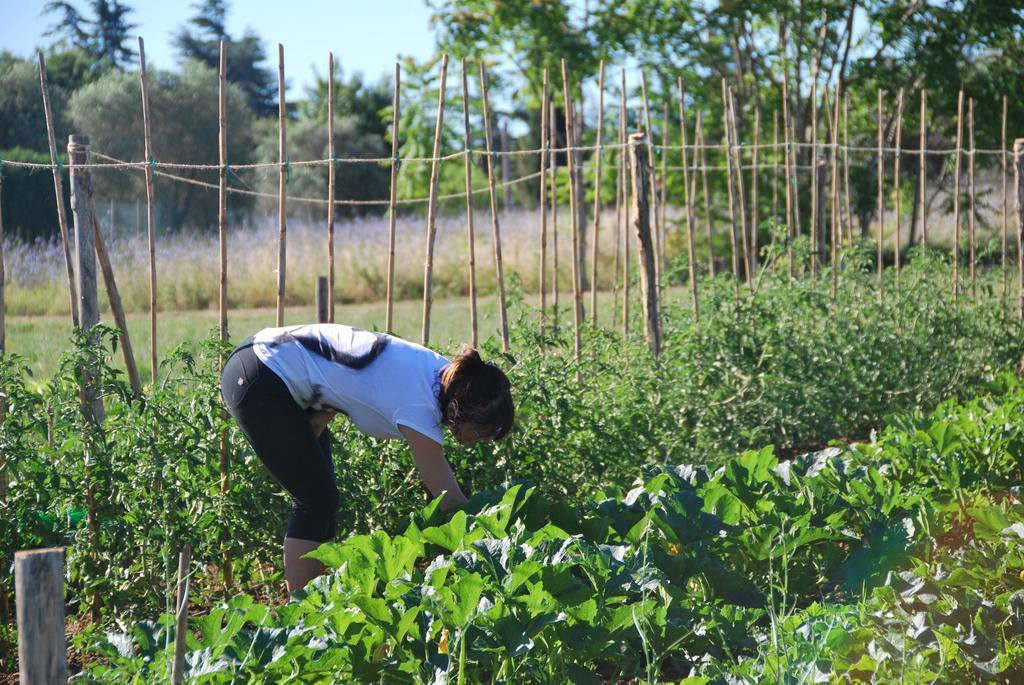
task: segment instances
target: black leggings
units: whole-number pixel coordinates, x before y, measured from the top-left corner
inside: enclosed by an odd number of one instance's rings
[[[270,472],[293,498],[292,510],[285,536],[324,543],[334,537],[339,496],[333,467],[330,434],[326,427],[318,438],[314,433],[310,422],[312,411],[304,410],[297,405],[283,381],[256,356],[250,338],[237,347],[225,363],[221,380],[222,397],[228,410],[237,422],[248,441]]]

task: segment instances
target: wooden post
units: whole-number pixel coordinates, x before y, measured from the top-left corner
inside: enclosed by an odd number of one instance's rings
[[[844,191],[843,191],[847,233],[848,244],[853,245],[853,221],[850,198],[849,153],[848,123],[849,99],[848,93],[843,93],[843,159]]]
[[[552,216],[552,262],[553,276],[552,280],[553,320],[553,326],[556,336],[559,331],[559,260],[558,237],[558,198],[557,175],[557,152],[552,152],[550,162],[550,184]],[[557,140],[556,107],[553,100],[550,104],[549,123],[549,137],[553,147],[557,147]]]
[[[670,97],[667,86],[664,93],[663,114],[660,181],[659,214],[658,222],[659,230],[659,243],[662,247],[662,257],[660,269],[664,270],[667,258],[665,254],[668,246],[668,233],[666,212],[667,204],[667,160],[669,153],[668,147],[670,139],[669,105]]]
[[[150,302],[150,352],[151,382],[155,388],[158,374],[157,343],[157,298],[154,205],[153,166],[155,162],[152,146],[145,52],[143,37],[139,37],[139,51],[140,75],[144,136],[144,150],[147,163],[145,175],[147,206],[147,231],[149,258]]]
[[[1019,307],[1018,312],[1019,318],[1024,322],[1024,138],[1015,139],[1014,148],[1014,181],[1016,196],[1017,228],[1018,290]]]
[[[493,251],[498,288],[499,319],[501,327],[503,352],[509,352],[510,346],[506,304],[506,294],[501,247],[501,241],[497,201],[490,115],[488,84],[485,66],[482,61],[479,66],[486,150],[492,230]]]
[[[334,323],[335,307],[335,255],[334,251],[336,176],[336,168],[334,130],[334,62],[333,52],[329,52],[328,59],[327,102],[327,125],[329,165],[328,169],[327,246],[328,256],[327,315],[326,322]]]
[[[904,89],[902,88],[898,91],[897,104],[896,127],[894,145],[894,169],[893,188],[895,217],[893,235],[894,263],[895,290],[898,295],[900,290],[901,253],[900,234],[901,205],[900,186],[901,141],[904,98]]]
[[[710,197],[708,189],[706,151],[702,111],[698,110],[695,127],[697,132],[695,141],[696,149],[700,155],[700,163],[702,194],[702,198],[708,254],[708,262],[709,276],[713,278],[715,274],[712,219],[710,209]]]
[[[446,82],[448,62],[448,55],[444,54],[442,58],[436,122],[432,153],[431,172],[429,186],[424,274],[422,334],[422,343],[428,346],[432,301],[432,283],[433,253],[436,230],[436,214],[437,192],[439,177],[445,100],[446,96]]]
[[[660,355],[661,337],[655,274],[654,248],[651,233],[649,209],[647,205],[650,191],[649,184],[650,175],[647,168],[648,154],[639,147],[646,146],[645,133],[634,133],[629,136],[630,165],[632,170],[631,179],[635,220],[634,227],[642,265],[641,274],[641,282],[645,312],[645,335],[652,354],[656,357]]]
[[[682,78],[678,76],[677,81],[679,102],[678,102],[681,138],[681,163],[683,175],[683,198],[685,227],[688,253],[689,287],[692,307],[695,321],[699,321],[699,308],[697,288],[696,262],[695,247],[693,231],[693,199],[690,187],[687,163],[687,129],[685,111],[685,92]]]
[[[64,547],[15,552],[15,585],[17,612],[19,679],[24,684],[47,684],[66,683],[68,679],[64,603]]]
[[[811,243],[810,266],[812,281],[817,278],[817,269],[819,260],[820,240],[819,190],[818,125],[817,76],[818,62],[816,62],[810,90],[811,141],[810,166],[812,175],[811,182],[811,211],[810,234]]]
[[[219,333],[221,342],[227,342],[229,338],[228,326],[227,269],[227,134],[226,126],[227,106],[226,98],[227,82],[227,42],[221,39],[219,49],[218,92],[218,139],[219,159],[218,232],[220,255],[220,275],[218,299],[219,307]],[[220,491],[222,499],[226,499],[230,487],[229,478],[230,455],[227,430],[220,434]],[[231,554],[223,550],[222,557],[224,586],[227,591],[233,586],[233,574]],[[226,544],[227,528],[221,530],[221,542]],[[226,409],[222,409],[222,419],[226,419]],[[221,357],[219,365],[222,369],[225,359]]]
[[[469,266],[470,324],[471,328],[472,346],[475,348],[479,346],[477,311],[477,298],[475,252],[475,238],[473,206],[472,159],[472,137],[469,114],[469,100],[466,59],[462,57],[461,62],[461,81],[463,97],[464,139],[464,167],[466,202],[467,238]]]
[[[1008,245],[1008,204],[1007,169],[1007,109],[1008,103],[1007,96],[1004,95],[1002,99],[1001,153],[1002,201],[1001,262],[1003,299],[1007,299],[1008,293],[1007,251]]]
[[[794,277],[794,257],[792,244],[794,239],[793,200],[791,171],[790,126],[788,87],[788,79],[787,70],[784,70],[782,92],[784,143],[784,167],[786,218],[787,232],[787,276],[788,286],[792,288]]]
[[[968,102],[968,112],[969,144],[970,148],[969,157],[969,185],[970,213],[968,217],[969,247],[969,272],[971,283],[971,297],[976,299],[976,199],[975,162],[976,152],[974,136],[974,100],[972,96]]]
[[[752,149],[752,165],[750,177],[751,201],[749,240],[750,255],[749,260],[751,270],[748,277],[752,280],[759,262],[758,247],[759,211],[759,169],[758,165],[759,159],[760,133],[760,109],[755,101],[754,116],[754,123]]]
[[[927,91],[922,88],[920,96],[920,131],[919,188],[919,193],[922,239],[924,245],[928,245],[927,203]]]
[[[330,309],[329,307],[330,299],[329,278],[324,276],[319,276],[317,279],[316,296],[315,301],[318,323],[330,323]]]
[[[621,239],[623,230],[622,212],[624,203],[623,181],[624,177],[624,114],[621,107],[617,119],[616,142],[618,146],[616,150],[616,180],[615,213],[616,220],[615,233],[615,243],[613,281],[613,294],[612,327],[616,324],[619,307],[619,286],[620,262],[622,254],[622,243]]]
[[[631,204],[627,185],[626,174],[630,172],[630,157],[626,148],[620,148],[620,154],[622,158],[622,188],[624,221],[623,226],[623,259],[622,263],[623,285],[623,308],[622,331],[624,339],[629,337],[630,293],[630,276],[629,272],[630,256],[628,229],[630,224]],[[626,133],[628,125],[627,119],[625,70],[621,69],[620,103],[620,144],[625,145],[627,141]]]
[[[129,335],[125,313],[113,270],[101,234],[99,223],[94,215],[93,220],[94,240],[96,255],[103,275],[111,311],[115,324],[119,330],[118,337],[125,362],[126,372],[129,382],[136,396],[142,396],[142,388]]]
[[[548,212],[547,155],[548,149],[551,145],[548,133],[549,123],[548,119],[550,108],[549,101],[550,95],[549,70],[545,66],[542,77],[542,91],[540,133],[540,153],[539,174],[540,196],[539,204],[540,214],[540,263],[538,277],[539,302],[540,310],[540,334],[543,339],[546,332],[546,318],[547,296],[546,290],[547,252],[547,224]]]
[[[186,543],[179,555],[176,595],[175,632],[174,658],[172,666],[172,685],[179,685],[183,682],[184,672],[184,663],[188,617],[189,589],[191,558],[191,547]],[[320,277],[324,281],[326,286],[326,278]]]
[[[605,65],[602,59],[599,65],[599,91],[595,151],[595,175],[592,243],[591,296],[591,323],[596,329],[598,321],[597,307],[599,240],[601,205],[602,158],[604,87]]]
[[[961,89],[958,95],[956,149],[954,189],[954,234],[953,257],[953,300],[957,301],[959,294],[960,232],[961,159],[962,155],[963,103],[963,90]]]
[[[838,247],[840,231],[839,213],[840,209],[838,183],[838,139],[839,109],[841,98],[841,86],[837,84],[833,106],[830,112],[829,121],[830,161],[831,172],[830,217],[831,221],[830,240],[830,258],[832,278],[831,300],[835,302],[838,286]]]
[[[286,235],[287,231],[286,214],[286,207],[288,171],[288,163],[286,147],[286,113],[284,67],[284,53],[283,44],[279,43],[278,48],[279,59],[278,70],[278,89],[279,157],[279,199],[278,218],[279,236],[277,274],[276,323],[278,327],[284,326],[284,310],[286,279]]]
[[[654,232],[653,243],[655,255],[655,281],[657,285],[656,289],[660,297],[661,279],[661,270],[663,262],[663,247],[660,241],[661,234],[658,210],[657,185],[653,144],[654,138],[645,73],[641,71],[640,75],[643,113],[647,136],[646,135],[648,162],[647,170],[651,177],[649,181],[652,195],[650,204],[654,215]]]
[[[574,348],[576,364],[576,374],[577,384],[582,378],[580,369],[581,349],[581,334],[582,314],[580,285],[579,240],[579,227],[576,188],[575,186],[576,178],[574,123],[571,114],[566,118],[566,131],[567,163],[571,187],[570,194],[572,250],[573,257],[572,262],[573,293],[574,299]],[[572,113],[572,100],[566,59],[561,58],[561,71],[563,83],[563,92],[564,108],[567,113]]]
[[[393,313],[396,225],[397,191],[397,178],[399,170],[398,157],[399,139],[400,105],[400,63],[396,62],[395,69],[392,121],[392,157],[390,175],[388,249],[387,270],[386,315],[385,330],[389,333],[393,333]]]
[[[724,77],[721,84],[723,107],[724,142],[727,172],[728,210],[731,228],[730,238],[732,269],[734,284],[734,299],[738,305],[739,299],[739,245],[738,226],[734,195],[733,154],[732,128],[730,124],[730,109],[728,88]]]
[[[55,197],[58,219],[58,224],[61,236],[64,257],[69,290],[70,312],[73,326],[79,327],[80,323],[78,306],[79,302],[76,290],[76,282],[71,253],[71,238],[69,234],[64,202],[64,196],[62,174],[57,153],[52,114],[49,96],[45,62],[42,51],[38,51],[38,58],[39,72],[48,142],[52,175],[54,183]]]
[[[878,224],[876,269],[879,286],[879,299],[884,298],[882,283],[884,273],[883,250],[885,221],[884,198],[884,135],[882,118],[883,114],[883,90],[878,88],[877,93],[877,201]]]
[[[772,115],[773,143],[772,150],[772,217],[776,222],[778,218],[778,199],[779,201],[778,189],[779,167],[778,162],[779,146],[778,123],[778,110],[773,110]]]
[[[733,162],[735,169],[741,242],[744,262],[745,279],[752,294],[754,287],[751,242],[748,236],[747,214],[745,196],[745,184],[743,178],[741,145],[738,136],[738,130],[735,100],[731,87],[728,91],[729,107],[729,114],[728,125],[731,129]]]

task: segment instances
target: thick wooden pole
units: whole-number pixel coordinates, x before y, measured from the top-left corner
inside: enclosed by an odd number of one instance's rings
[[[548,150],[551,146],[548,134],[549,122],[550,75],[548,70],[545,66],[542,77],[542,93],[540,131],[540,155],[539,172],[540,198],[539,202],[540,216],[540,261],[538,277],[539,302],[540,310],[540,332],[542,339],[546,332],[546,318],[547,296],[546,290],[547,254],[547,229],[548,209],[547,158]]]
[[[334,136],[334,59],[333,52],[328,54],[327,108],[328,157],[330,161],[328,171],[327,243],[328,259],[327,294],[327,322],[333,323],[335,312],[335,250],[334,252],[336,177],[335,143]]]
[[[1015,139],[1014,148],[1014,184],[1016,193],[1017,235],[1018,281],[1018,298],[1019,302],[1018,313],[1020,319],[1024,322],[1024,138]]]
[[[436,124],[432,152],[431,172],[429,185],[424,273],[422,331],[421,336],[423,345],[429,345],[429,340],[432,302],[432,286],[433,254],[436,231],[437,192],[439,177],[445,101],[446,97],[446,82],[448,62],[448,54],[442,55]]]
[[[581,381],[580,363],[581,355],[581,327],[582,321],[581,290],[579,254],[579,229],[575,170],[576,172],[575,147],[576,143],[574,135],[575,131],[573,118],[570,113],[566,120],[566,131],[567,163],[571,188],[570,193],[572,252],[573,256],[572,263],[573,292],[574,302],[574,348],[576,363],[576,372],[577,382]],[[561,61],[561,71],[563,83],[563,96],[565,112],[571,113],[573,109],[567,62],[563,57]]]
[[[789,287],[792,287],[794,279],[794,264],[793,241],[795,236],[793,216],[794,216],[793,187],[791,175],[791,160],[792,154],[791,150],[788,81],[787,71],[784,70],[782,92],[784,147],[784,164],[785,196],[786,215],[785,220],[787,227],[787,279]]]
[[[24,684],[53,684],[66,683],[68,679],[64,600],[64,548],[16,551],[14,568],[17,615],[19,681]]]
[[[656,287],[654,249],[651,233],[649,208],[647,205],[650,192],[649,183],[650,176],[647,168],[648,158],[647,151],[640,148],[646,146],[645,133],[634,133],[629,136],[629,147],[631,170],[632,200],[634,207],[634,225],[638,248],[641,258],[641,284],[643,292],[645,331],[646,339],[652,354],[656,357],[660,355],[661,341],[660,320]]]
[[[969,151],[969,168],[968,172],[969,182],[968,188],[970,204],[970,212],[968,216],[969,248],[969,272],[971,283],[971,297],[976,298],[976,190],[975,165],[976,152],[974,134],[974,98],[970,97],[968,103]]]
[[[177,577],[176,598],[174,659],[172,665],[172,685],[179,685],[183,682],[184,674],[184,663],[188,618],[190,569],[192,554],[190,546],[186,543],[179,554],[179,560]]]
[[[480,72],[480,81],[487,162],[492,231],[493,252],[498,288],[499,317],[501,329],[503,352],[509,352],[510,346],[506,304],[506,292],[504,276],[500,228],[499,224],[492,138],[488,83],[485,65],[481,62],[479,66]],[[574,248],[574,255],[579,253]]]
[[[466,60],[463,56],[460,63],[463,101],[464,139],[464,167],[466,202],[467,242],[469,270],[470,320],[472,343],[473,348],[479,347],[477,309],[477,295],[475,249],[475,238],[473,202],[472,163],[472,134],[469,115],[469,97]]]
[[[283,44],[279,43],[278,48],[279,61],[278,66],[278,75],[279,171],[279,193],[278,224],[279,232],[277,274],[276,325],[279,327],[284,325],[284,315],[286,280],[286,262],[287,228],[286,213],[288,169],[288,162],[286,144],[286,112],[284,51]]]
[[[103,241],[98,220],[93,216],[94,242],[96,254],[103,276],[112,315],[116,326],[119,330],[118,337],[124,358],[127,378],[136,396],[142,396],[141,383],[127,326],[126,316],[110,260]]]
[[[317,279],[315,302],[318,323],[330,323],[330,313],[329,304],[330,300],[329,289],[329,278],[324,276],[319,276]]]
[[[879,299],[885,295],[882,286],[884,271],[883,251],[885,219],[884,194],[884,157],[883,104],[883,90],[877,89],[877,117],[876,121],[877,129],[877,166],[876,170],[877,178],[877,206],[878,222],[876,268],[879,285]]]
[[[61,237],[66,270],[69,291],[70,311],[73,326],[79,327],[80,323],[74,269],[71,253],[71,244],[72,238],[69,234],[67,218],[65,209],[62,173],[57,152],[52,113],[49,97],[46,69],[43,54],[39,50],[38,55],[39,72],[48,142],[59,228]]]
[[[640,77],[643,112],[646,135],[648,162],[647,170],[651,177],[649,182],[652,194],[650,205],[653,212],[654,224],[653,228],[654,234],[654,243],[657,290],[660,294],[661,282],[661,271],[664,259],[663,252],[663,246],[660,241],[661,236],[658,206],[656,170],[654,152],[654,136],[650,111],[648,93],[645,73],[641,70]]]
[[[897,104],[896,129],[894,143],[894,175],[893,182],[894,210],[895,216],[893,234],[894,266],[895,290],[898,295],[900,288],[901,254],[900,231],[901,209],[900,184],[901,144],[904,98],[904,89],[902,88],[898,91]]]
[[[732,271],[734,283],[734,296],[737,304],[739,300],[740,265],[738,225],[734,195],[734,181],[732,128],[730,122],[730,101],[728,89],[725,79],[721,79],[723,111],[724,143],[727,172],[728,212],[731,226],[730,239]]]
[[[919,135],[920,139],[919,178],[919,194],[922,243],[928,245],[927,198],[927,91],[922,89],[920,95],[920,130]]]
[[[397,179],[399,171],[398,157],[399,141],[400,105],[400,63],[395,63],[395,71],[391,135],[392,139],[392,157],[390,175],[388,249],[385,330],[389,333],[393,333],[394,272],[395,268],[396,213],[397,203]]]
[[[959,292],[960,233],[961,166],[963,122],[963,90],[961,89],[958,95],[956,149],[954,189],[954,234],[953,257],[953,296],[955,302],[958,298]]]
[[[227,270],[227,131],[226,123],[227,109],[227,42],[221,39],[219,55],[218,86],[218,133],[219,167],[218,230],[220,255],[219,308],[219,332],[221,342],[227,342],[229,338],[228,323]],[[222,501],[226,499],[230,487],[229,476],[230,455],[227,430],[220,434],[220,490]],[[231,555],[225,549],[222,553],[224,587],[228,591],[233,585],[233,569]],[[226,526],[221,530],[221,542],[225,545],[228,533]],[[222,418],[226,419],[226,409],[222,409]],[[222,369],[224,362],[223,357],[219,362]]]
[[[152,145],[145,50],[143,38],[138,38],[139,47],[140,79],[143,116],[144,148],[146,162],[145,176],[147,207],[147,233],[149,257],[150,313],[150,352],[151,382],[155,386],[158,374],[157,343],[157,279],[154,209],[153,165],[155,161],[153,154]]]
[[[685,112],[685,91],[683,81],[680,76],[677,80],[681,143],[681,164],[683,175],[683,194],[684,216],[688,254],[689,288],[692,308],[695,321],[699,320],[699,308],[697,286],[697,271],[693,226],[693,197],[691,189],[687,164],[687,126]]]
[[[591,292],[591,323],[596,328],[598,323],[597,302],[598,280],[599,240],[601,210],[602,150],[604,118],[603,119],[605,63],[602,59],[599,66],[599,88],[595,151],[595,174],[593,224],[592,239],[592,264],[590,284]]]

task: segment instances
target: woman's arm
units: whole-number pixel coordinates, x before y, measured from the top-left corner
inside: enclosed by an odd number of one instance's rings
[[[444,456],[442,446],[424,435],[404,425],[398,425],[399,429],[408,442],[413,454],[414,461],[424,483],[432,496],[437,497],[442,491],[446,492],[440,508],[447,510],[467,500],[455,478],[453,471]]]

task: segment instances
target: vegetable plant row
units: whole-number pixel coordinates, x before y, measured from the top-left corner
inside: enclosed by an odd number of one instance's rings
[[[652,466],[626,491],[613,487],[577,506],[544,498],[525,483],[479,495],[446,521],[433,501],[398,536],[379,531],[321,547],[313,554],[333,570],[276,610],[241,595],[190,621],[186,676],[196,683],[286,682],[519,683],[685,682],[1020,682],[1024,675],[1024,509],[1019,486],[1024,459],[1024,386],[1014,385],[1001,399],[942,405],[929,418],[906,417],[869,442],[827,449],[781,463],[771,448],[746,452],[714,469],[703,466]],[[83,675],[82,682],[158,682],[168,677],[173,619],[168,615],[104,637],[92,646],[106,660]]]

